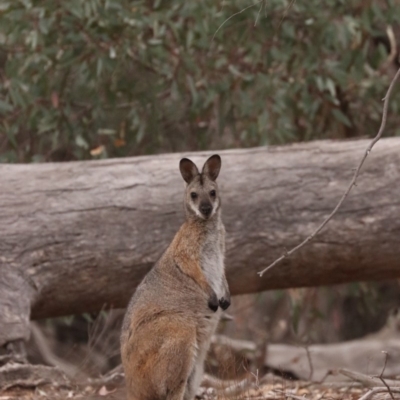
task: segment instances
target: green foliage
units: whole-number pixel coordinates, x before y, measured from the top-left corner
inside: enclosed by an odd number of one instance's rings
[[[383,96],[390,80],[393,66],[387,63],[389,54],[386,28],[400,24],[400,3],[395,1],[329,0],[322,3],[316,0],[291,2],[284,0],[273,0],[254,3],[242,0],[188,0],[184,2],[108,0],[3,0],[0,4],[0,162],[26,162],[77,158],[81,159],[220,147],[240,147],[326,138],[341,138],[375,134],[379,123]],[[392,135],[400,133],[394,114],[400,112],[400,95],[391,102],[392,124],[387,131]]]

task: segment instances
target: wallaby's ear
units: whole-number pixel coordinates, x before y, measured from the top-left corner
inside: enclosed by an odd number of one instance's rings
[[[216,155],[211,156],[205,163],[202,170],[202,173],[207,175],[211,180],[215,181],[217,178],[219,174],[221,167],[221,160],[220,156],[216,154]]]
[[[180,162],[179,166],[181,174],[184,180],[189,184],[199,173],[197,166],[190,160],[186,158],[182,158]]]

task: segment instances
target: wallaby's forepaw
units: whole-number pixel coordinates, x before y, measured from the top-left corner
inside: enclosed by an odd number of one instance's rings
[[[220,303],[214,291],[213,293],[210,297],[208,301],[208,305],[211,310],[215,312],[217,311],[220,304]]]
[[[229,298],[227,299],[224,297],[222,297],[219,301],[219,306],[224,310],[225,310],[229,307],[231,303]]]

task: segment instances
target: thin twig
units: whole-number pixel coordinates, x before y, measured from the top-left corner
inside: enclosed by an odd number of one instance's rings
[[[400,75],[400,67],[390,84],[387,92],[383,100],[384,100],[382,119],[381,125],[377,134],[365,151],[349,185],[334,209],[317,229],[302,242],[301,243],[284,254],[277,259],[265,269],[257,273],[260,277],[267,271],[284,259],[291,255],[310,241],[321,231],[337,212],[355,184],[363,164],[365,160],[370,153],[373,147],[381,137],[384,131],[386,125],[388,108],[390,97],[395,84]]]
[[[249,6],[236,13],[235,13],[225,20],[218,28],[214,34],[211,40],[213,42],[215,37],[219,31],[223,26],[227,22],[231,19],[237,15],[241,14],[242,13],[248,9],[253,7],[263,2],[265,0],[261,0],[257,2],[256,3]]]
[[[286,394],[285,392],[285,397],[288,398],[292,398],[296,400],[306,400],[306,397],[302,396],[298,396],[293,394]]]
[[[309,374],[308,381],[311,381],[314,373],[314,370],[312,361],[308,345],[304,346],[304,347],[306,351],[307,358],[309,365]]]
[[[393,400],[395,400],[392,392],[390,388],[386,382],[383,377],[383,374],[385,370],[387,363],[388,357],[388,353],[385,351],[383,351],[381,352],[385,354],[385,359],[383,368],[381,373],[379,377],[379,378],[385,386],[387,389],[392,399]]]
[[[386,29],[386,33],[389,40],[390,48],[390,52],[388,57],[384,64],[384,65],[388,66],[389,65],[395,61],[397,53],[397,48],[396,37],[394,33],[393,29],[391,25],[388,25]]]
[[[385,370],[386,368],[388,358],[388,354],[387,351],[382,351],[383,354],[385,354],[385,359],[383,368],[379,377],[380,378],[382,378]]]
[[[291,0],[291,2],[287,8],[286,8],[282,17],[279,24],[278,29],[280,28],[283,22],[289,11],[295,3],[296,0]]]
[[[296,400],[307,400],[306,397],[302,396],[299,396],[287,391],[282,390],[278,389],[273,390],[276,392],[282,393],[285,397],[286,398],[292,398]]]
[[[254,25],[254,27],[256,27],[258,20],[264,4],[264,0],[261,3],[261,5],[256,18]]]

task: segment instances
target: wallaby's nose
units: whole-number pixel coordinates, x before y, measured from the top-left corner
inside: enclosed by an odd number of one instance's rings
[[[212,209],[212,205],[209,203],[202,203],[204,204],[200,204],[200,210],[203,215],[208,216],[211,214]]]

